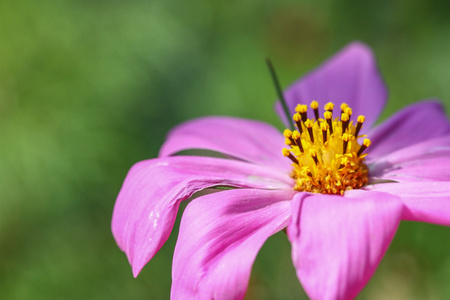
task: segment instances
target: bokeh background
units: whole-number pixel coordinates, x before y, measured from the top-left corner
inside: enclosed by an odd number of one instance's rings
[[[168,299],[171,280],[171,260],[177,233],[176,229],[167,243],[135,280],[125,256],[117,247],[110,232],[111,215],[116,195],[129,168],[137,161],[155,157],[170,128],[186,120],[207,115],[228,115],[267,121],[281,128],[282,124],[272,110],[276,96],[263,58],[271,57],[284,87],[353,40],[362,40],[374,49],[391,94],[383,119],[405,105],[424,98],[438,97],[450,108],[450,2],[433,0],[391,1],[288,1],[229,0],[222,1],[56,0],[2,0],[0,7],[0,299]],[[366,299],[450,299],[450,228],[403,221],[397,235],[373,278],[358,298]],[[281,233],[269,239],[256,259],[246,299],[299,299],[306,297],[296,277],[290,258],[290,246],[285,235]]]

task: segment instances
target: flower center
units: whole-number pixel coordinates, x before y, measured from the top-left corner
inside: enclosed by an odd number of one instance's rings
[[[283,148],[282,154],[292,161],[293,170],[291,175],[295,180],[294,190],[317,193],[334,194],[339,194],[343,195],[346,190],[356,189],[360,188],[368,183],[368,169],[364,162],[366,155],[362,153],[371,143],[369,139],[365,138],[361,146],[358,142],[358,138],[366,137],[363,135],[358,136],[365,120],[365,116],[359,115],[356,122],[351,121],[352,110],[345,102],[340,106],[341,110],[340,118],[333,118],[334,104],[330,102],[325,105],[324,118],[319,118],[318,101],[312,101],[310,106],[314,113],[314,119],[308,118],[307,113],[308,106],[299,104],[293,117],[297,130],[292,131],[287,128],[284,132],[286,146],[290,146],[290,149]]]

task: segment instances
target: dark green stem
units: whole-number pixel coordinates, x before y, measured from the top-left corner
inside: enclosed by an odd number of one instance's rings
[[[282,91],[279,81],[273,66],[269,58],[266,58],[266,62],[268,66],[274,84],[280,101],[282,105],[285,114],[292,130],[295,128],[294,125],[292,117],[289,112],[289,110]]]

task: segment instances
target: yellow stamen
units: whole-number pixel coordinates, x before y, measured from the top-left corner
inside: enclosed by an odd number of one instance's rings
[[[309,149],[309,152],[314,161],[317,166],[318,163],[317,152],[313,149]]]
[[[327,130],[329,126],[327,123],[323,122],[321,124],[320,122],[320,127],[322,131],[323,141],[323,143],[326,143],[327,139]]]
[[[354,136],[357,137],[361,128],[362,128],[362,126],[365,120],[365,117],[363,115],[359,115],[361,116],[358,116],[357,120],[357,124]]]
[[[352,136],[346,133],[345,132],[342,136],[343,144],[343,153],[344,155],[347,151],[347,149],[348,143],[351,137]]]
[[[349,120],[350,118],[348,114],[344,112],[344,113],[341,114],[342,128],[343,128],[342,133],[346,133],[345,132],[347,129],[349,124]]]
[[[288,149],[284,148],[283,148],[282,152],[283,156],[290,158],[292,161],[293,162],[298,165],[299,163],[299,162],[296,157],[294,157],[290,151]]]
[[[371,141],[367,138],[363,140],[363,144],[360,148],[357,154],[358,157],[361,156],[362,152],[368,147],[371,145]]]
[[[298,131],[294,131],[292,135],[292,139],[294,140],[296,145],[298,146],[300,151],[303,153],[304,151],[301,141],[301,135]]]
[[[341,159],[340,165],[338,169],[342,169],[344,167],[348,164],[349,164],[349,158],[347,156],[343,156]]]
[[[304,166],[306,167],[302,167],[301,172],[304,176],[305,175],[309,177],[312,177],[313,176],[308,166]]]
[[[310,104],[310,106],[313,110],[314,111],[315,119],[318,120],[319,118],[319,113],[318,109],[319,105],[317,101],[312,101]]]
[[[349,121],[352,115],[352,109],[350,107],[346,107],[344,110],[344,112],[348,115],[349,119]]]
[[[333,134],[332,117],[332,112],[330,111],[326,111],[324,114],[324,116],[326,120],[329,127],[330,133],[331,136]]]
[[[294,190],[317,193],[336,194],[342,195],[346,190],[360,188],[368,183],[368,169],[364,162],[367,154],[363,154],[366,148],[370,146],[370,140],[364,139],[362,145],[358,143],[357,136],[358,132],[365,120],[364,116],[358,116],[356,124],[348,122],[352,114],[352,109],[345,104],[340,106],[344,111],[339,118],[333,120],[332,111],[334,104],[330,102],[325,105],[324,119],[307,118],[305,105],[299,105],[296,109],[297,113],[292,118],[301,125],[298,131],[285,131],[286,143],[290,149],[284,149],[283,154],[293,162],[293,171],[291,175],[295,180]],[[316,100],[309,105],[314,110],[320,106]],[[303,125],[307,130],[300,131]]]
[[[297,105],[295,109],[297,113],[299,113],[301,116],[302,122],[305,122],[307,119],[307,111],[308,107],[309,106],[300,104],[298,105]]]
[[[294,120],[299,131],[301,134],[303,131],[303,130],[301,122],[301,115],[299,113],[295,113],[297,114],[294,114],[293,119]]]
[[[313,142],[314,144],[314,137],[313,130],[312,128],[314,123],[310,120],[308,120],[310,119],[306,120],[305,125],[307,127],[312,144]]]

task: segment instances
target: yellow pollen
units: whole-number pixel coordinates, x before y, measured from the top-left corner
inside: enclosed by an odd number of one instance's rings
[[[341,165],[345,166],[345,165],[349,164],[349,160],[347,156],[345,156],[341,158]]]
[[[348,114],[344,112],[344,113],[341,114],[341,120],[344,121],[348,121],[349,119],[349,115]]]
[[[308,128],[312,128],[314,123],[313,122],[315,121],[311,121],[309,118],[305,123],[305,126]]]
[[[335,194],[342,195],[347,190],[360,188],[368,183],[368,169],[365,163],[365,156],[364,152],[371,144],[370,139],[364,139],[360,145],[357,134],[365,120],[365,116],[358,116],[357,122],[348,122],[353,111],[347,104],[343,104],[339,107],[344,111],[339,118],[332,118],[333,103],[329,102],[325,106],[324,119],[312,118],[301,119],[306,115],[308,106],[299,104],[293,117],[297,124],[303,125],[303,130],[285,130],[284,134],[288,149],[282,148],[283,155],[291,159],[293,169],[291,175],[295,182],[294,190],[316,193]],[[310,107],[314,110],[314,114],[320,110],[318,101],[312,101]]]
[[[307,105],[298,104],[295,109],[296,112],[301,113],[305,113],[307,111],[308,107]]]
[[[345,113],[349,116],[353,115],[352,114],[352,109],[350,107],[346,107],[344,110]]]
[[[324,109],[327,111],[331,111],[329,112],[333,111],[334,107],[334,104],[331,102],[327,102],[329,103],[325,104]]]
[[[285,129],[283,133],[284,137],[286,138],[290,138],[292,135],[292,131],[288,129]]]
[[[313,149],[309,149],[310,154],[314,161],[317,166],[318,162],[319,164],[316,151]]]
[[[301,173],[306,176],[311,177],[312,175],[308,166],[303,167],[301,169]]]

